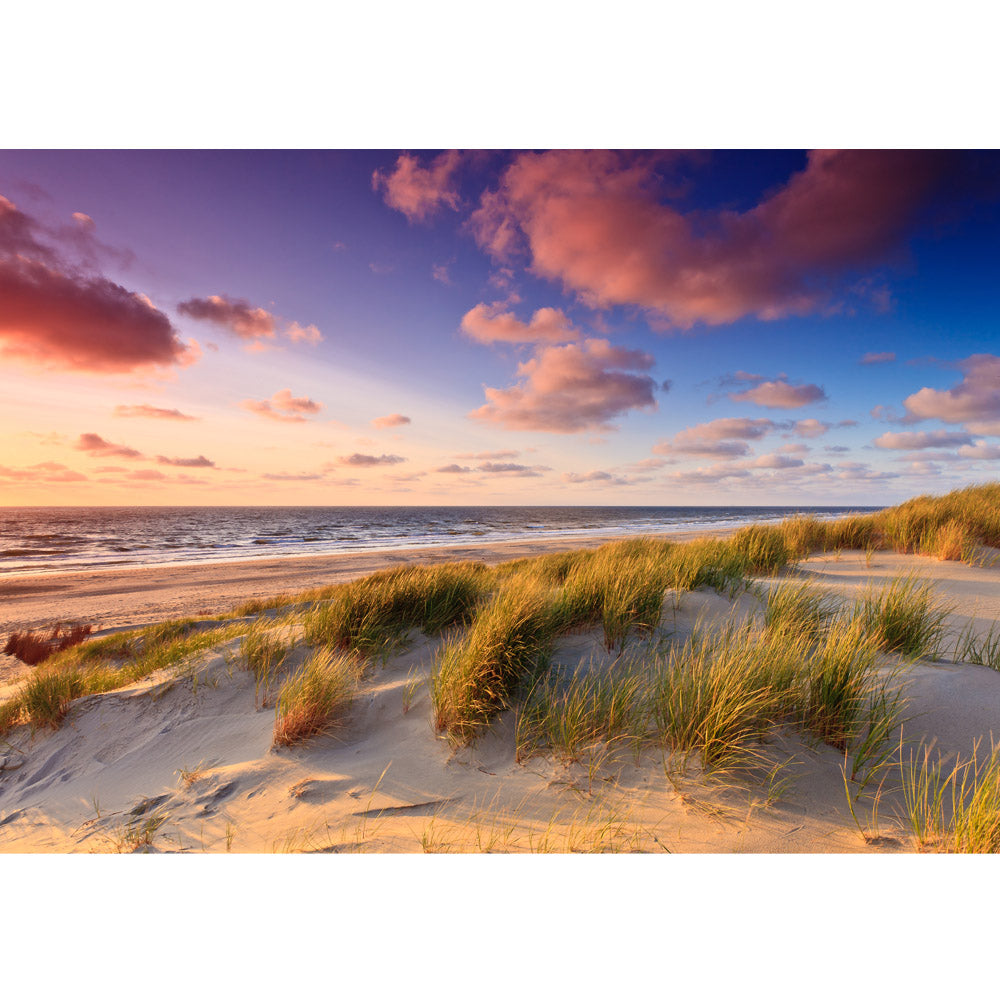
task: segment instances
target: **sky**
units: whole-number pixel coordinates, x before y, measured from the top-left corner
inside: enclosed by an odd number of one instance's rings
[[[0,503],[5,505],[354,504],[875,505],[995,479],[1000,468],[1000,342],[994,309],[1000,262],[1000,155],[993,153],[914,151],[579,151],[531,151],[133,151],[0,151]]]

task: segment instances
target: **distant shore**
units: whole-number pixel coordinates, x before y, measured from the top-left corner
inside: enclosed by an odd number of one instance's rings
[[[38,575],[13,575],[0,578],[0,635],[19,629],[48,627],[58,622],[78,622],[95,626],[95,630],[148,624],[176,617],[220,614],[243,602],[350,580],[395,565],[473,560],[489,564],[547,553],[592,548],[626,537],[618,532],[600,536],[579,536],[361,552],[319,556],[297,556],[199,564],[107,569]],[[647,533],[682,541],[697,537],[729,534],[736,528]]]

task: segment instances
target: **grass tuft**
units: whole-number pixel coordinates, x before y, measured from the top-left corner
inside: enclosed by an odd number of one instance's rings
[[[452,639],[441,648],[431,677],[431,697],[436,731],[445,733],[457,744],[466,744],[499,712],[509,706],[511,698],[520,683],[548,660],[556,630],[553,596],[549,589],[530,579],[518,585],[508,584],[481,610],[464,635]]]
[[[910,576],[894,580],[890,585],[879,589],[870,587],[855,603],[853,615],[867,635],[876,636],[879,647],[886,652],[895,652],[911,658],[917,658],[936,652],[944,632],[944,623],[952,609],[935,598],[930,583]]]
[[[601,743],[637,739],[642,736],[644,721],[644,674],[634,666],[622,667],[617,664],[609,671],[579,670],[566,677],[556,672],[547,672],[536,681],[518,711],[515,727],[515,757],[521,762],[543,748],[551,748],[570,762]]]
[[[798,583],[786,581],[774,587],[768,594],[764,619],[765,628],[776,632],[793,635],[799,634],[817,638],[826,630],[836,613],[837,603],[830,595],[807,582]]]
[[[347,653],[336,654],[328,649],[319,649],[282,685],[277,698],[273,736],[273,746],[290,746],[326,732],[352,702],[363,668],[357,657]]]

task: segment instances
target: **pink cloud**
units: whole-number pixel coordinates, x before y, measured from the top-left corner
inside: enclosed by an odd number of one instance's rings
[[[310,324],[303,327],[296,322],[292,322],[284,328],[284,335],[293,342],[304,343],[314,345],[319,343],[324,339],[318,328],[314,325]]]
[[[137,405],[118,405],[114,408],[113,415],[117,417],[167,419],[173,420],[190,421],[198,420],[199,418],[185,414],[178,410],[155,407],[145,404]]]
[[[530,466],[514,463],[486,462],[477,467],[476,472],[492,475],[519,477],[537,477],[543,472],[552,470],[546,466]]]
[[[879,481],[898,478],[900,474],[891,472],[881,472],[873,470],[867,463],[851,462],[842,462],[837,464],[837,469],[841,471],[835,473],[837,479],[856,481]]]
[[[958,453],[960,457],[973,460],[993,460],[1000,459],[1000,445],[995,445],[989,444],[985,441],[980,440],[968,445],[965,445],[959,448]]]
[[[894,352],[868,352],[864,354],[859,363],[863,365],[869,365],[887,363],[895,361],[897,357]]]
[[[433,279],[445,285],[449,286],[453,284],[449,271],[449,264],[434,264],[432,267],[432,275]]]
[[[629,486],[649,481],[649,477],[633,477],[614,475],[604,470],[592,470],[585,473],[563,473],[561,477],[562,481],[571,484],[581,484],[585,483],[598,484],[605,486]]]
[[[263,473],[261,479],[272,481],[310,481],[323,480],[325,477],[323,473]]]
[[[42,462],[26,468],[17,469],[0,465],[0,478],[21,482],[33,482],[56,483],[77,482],[88,481],[86,476],[60,463],[50,462]]]
[[[126,479],[138,481],[161,481],[167,478],[163,473],[157,470],[147,470],[149,469],[130,472],[126,475]]]
[[[464,315],[461,322],[461,328],[470,338],[484,344],[499,342],[514,343],[562,343],[578,339],[582,333],[571,322],[560,309],[546,307],[538,309],[527,323],[518,320],[512,312],[501,312],[502,304],[496,302],[489,306],[481,302]]]
[[[500,424],[512,429],[572,433],[589,430],[611,430],[610,419],[633,409],[656,410],[654,394],[657,383],[647,375],[630,374],[631,370],[645,371],[653,366],[654,359],[646,353],[613,346],[604,339],[587,339],[583,343],[538,348],[534,357],[518,366],[519,383],[507,389],[485,388],[487,403],[468,415],[473,419]]]
[[[73,447],[77,450],[83,451],[94,457],[104,457],[141,458],[142,454],[137,450],[124,445],[117,444],[107,441],[97,434],[89,432],[80,435]]]
[[[793,385],[783,380],[765,381],[745,391],[729,393],[729,398],[736,402],[751,402],[764,407],[786,409],[798,408],[814,402],[825,401],[827,397],[823,389],[815,384],[805,384]]]
[[[986,353],[973,355],[958,362],[957,366],[964,377],[950,389],[940,390],[925,387],[905,399],[903,404],[911,420],[937,419],[947,423],[967,423],[973,433],[1000,434],[1000,430],[986,430],[987,425],[1000,428],[1000,357]]]
[[[451,474],[462,474],[469,473],[473,470],[469,467],[459,466],[456,462],[448,465],[436,468],[432,471],[436,473]]]
[[[373,190],[382,191],[386,205],[404,214],[412,222],[426,222],[444,206],[456,211],[459,206],[459,198],[456,175],[461,162],[461,154],[453,150],[438,155],[426,167],[421,165],[418,158],[405,152],[399,156],[391,172],[376,170],[372,176]]]
[[[411,418],[397,413],[393,413],[388,415],[376,418],[371,421],[373,427],[380,428],[388,428],[406,425],[411,423]]]
[[[752,419],[748,418],[723,418],[686,428],[675,434],[672,439],[658,442],[651,450],[657,454],[673,454],[677,453],[708,457],[715,456],[737,457],[749,454],[749,447],[745,442],[749,440],[758,440],[779,426],[767,418]]]
[[[883,262],[901,245],[914,218],[947,167],[947,155],[916,151],[813,151],[805,167],[749,210],[682,211],[665,202],[671,193],[663,188],[657,157],[605,151],[557,150],[517,155],[504,174],[497,190],[485,193],[469,224],[479,244],[499,261],[525,250],[537,275],[558,281],[591,306],[638,305],[676,326],[729,323],[749,314],[764,319],[811,313],[828,305],[837,283],[853,271]]]
[[[401,456],[390,454],[383,454],[379,456],[357,453],[347,456],[339,456],[338,461],[343,465],[359,467],[368,467],[384,465],[392,465],[404,462],[407,460]]]
[[[723,463],[717,463],[711,466],[702,467],[692,470],[680,470],[670,474],[671,480],[683,485],[708,485],[732,478],[746,478],[751,475],[746,469]]]
[[[796,421],[794,425],[794,431],[798,436],[806,438],[814,438],[823,435],[828,431],[831,425],[813,418]]]
[[[276,320],[273,315],[262,308],[252,306],[244,300],[234,299],[218,295],[212,295],[205,298],[192,298],[178,304],[177,311],[194,319],[204,320],[229,330],[244,340],[270,339],[275,337]]]
[[[104,373],[134,372],[154,366],[179,365],[193,361],[190,347],[182,343],[168,318],[145,297],[99,276],[85,276],[56,269],[40,261],[18,256],[0,259],[0,355],[43,367]]]
[[[972,443],[971,435],[966,433],[937,430],[929,431],[887,432],[875,439],[873,443],[876,447],[884,449],[913,450],[920,450],[930,448],[943,448],[961,445],[968,445]]]
[[[306,414],[316,414],[323,408],[322,404],[305,397],[292,397],[290,389],[284,389],[277,392],[268,400],[260,400],[246,399],[241,402],[241,407],[257,414],[277,421],[301,423],[306,421]]]
[[[303,326],[296,322],[285,322],[263,308],[253,306],[241,299],[232,299],[223,295],[212,295],[205,298],[192,298],[178,304],[177,311],[194,319],[206,321],[228,330],[247,343],[248,349],[260,351],[268,348],[265,342],[274,340],[279,330],[291,341],[315,345],[323,340],[322,334],[315,325]]]
[[[758,456],[749,465],[754,468],[775,469],[786,469],[803,467],[804,463],[802,459],[775,453]]]
[[[497,460],[509,458],[515,458],[520,455],[520,451],[507,449],[473,453],[463,453],[453,456],[458,459],[467,460],[471,459],[478,460]]]
[[[159,464],[180,467],[190,467],[215,468],[215,462],[208,459],[204,456],[200,455],[194,458],[170,458],[159,454],[156,459]]]

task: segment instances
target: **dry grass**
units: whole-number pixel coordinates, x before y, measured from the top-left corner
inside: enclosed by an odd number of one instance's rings
[[[994,747],[984,762],[979,760],[979,749],[977,744],[968,759],[957,758],[950,768],[943,758],[926,747],[911,752],[909,758],[900,764],[904,802],[904,815],[918,847],[923,850],[963,853],[995,853],[1000,850],[1000,748]]]
[[[338,654],[324,648],[316,651],[301,668],[282,685],[277,698],[273,736],[273,746],[291,746],[328,731],[349,706],[353,698],[363,671],[363,663],[355,656],[348,653]]]
[[[38,665],[54,655],[81,643],[93,632],[93,625],[75,625],[67,627],[56,625],[47,638],[37,635],[31,630],[23,632],[15,632],[10,635],[3,649],[4,654],[14,656],[27,665]]]
[[[556,632],[552,591],[529,578],[518,585],[510,582],[481,610],[464,635],[454,638],[440,649],[431,680],[431,697],[436,731],[446,733],[457,744],[468,743],[496,714],[509,706],[511,698],[520,683],[546,662]]]
[[[935,653],[944,634],[944,624],[952,608],[935,599],[931,583],[909,576],[895,580],[883,588],[869,587],[855,603],[853,616],[865,634],[875,637],[880,649],[915,658]]]

